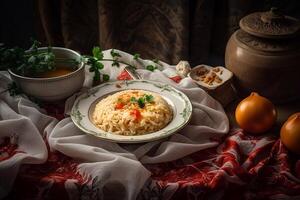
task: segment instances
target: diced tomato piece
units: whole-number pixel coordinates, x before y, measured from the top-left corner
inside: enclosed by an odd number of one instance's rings
[[[142,116],[139,110],[137,109],[135,109],[133,110],[129,113],[135,117],[135,120],[139,120],[143,117]]]
[[[123,109],[124,105],[123,103],[117,103],[115,107],[115,109]]]
[[[170,79],[177,83],[178,83],[183,79],[179,76],[173,76],[175,77],[170,77]]]
[[[123,70],[117,77],[118,80],[132,80],[132,78],[127,71]]]

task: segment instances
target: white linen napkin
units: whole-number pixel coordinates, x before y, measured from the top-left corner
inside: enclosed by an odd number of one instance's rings
[[[78,159],[82,161],[78,168],[83,175],[88,177],[92,180],[99,180],[97,186],[99,193],[98,195],[100,199],[105,198],[105,194],[101,192],[104,187],[112,191],[121,186],[122,192],[114,192],[109,195],[114,195],[120,199],[135,199],[146,181],[150,177],[150,173],[142,164],[166,162],[178,159],[194,152],[219,145],[215,138],[220,138],[228,132],[229,128],[229,123],[227,118],[221,105],[204,91],[197,86],[190,78],[185,78],[178,84],[169,79],[170,74],[176,74],[175,67],[162,62],[158,66],[159,70],[152,72],[145,70],[143,66],[154,63],[148,60],[133,60],[131,55],[121,51],[116,51],[122,55],[121,59],[135,65],[138,65],[138,73],[145,79],[167,83],[175,87],[185,93],[191,99],[193,106],[193,111],[192,118],[189,124],[179,132],[174,134],[169,138],[158,141],[140,144],[119,144],[101,140],[85,134],[74,125],[69,116],[59,122],[51,117],[45,115],[31,102],[23,98],[12,98],[5,94],[0,95],[0,115],[3,120],[0,125],[3,125],[1,129],[0,139],[11,133],[3,130],[12,130],[12,126],[18,135],[22,135],[19,139],[19,148],[27,153],[16,155],[5,161],[7,163],[0,162],[0,175],[5,174],[5,179],[0,179],[0,198],[4,196],[11,187],[18,170],[17,168],[23,163],[39,163],[44,162],[47,157],[46,148],[41,136],[47,137],[51,150],[57,150],[68,156]],[[119,68],[111,66],[111,62],[106,61],[103,72],[110,75],[111,80],[115,80],[125,66],[121,65]],[[76,93],[66,101],[65,112],[68,114],[77,95]],[[83,90],[87,88],[91,87],[92,75],[86,68],[86,78]],[[8,80],[6,75],[2,75],[4,81],[0,82],[0,88],[5,88]],[[110,58],[110,49],[103,52],[105,58]],[[10,180],[10,185],[5,183]],[[13,165],[17,167],[13,171]],[[18,157],[22,155],[22,160]],[[68,184],[72,187],[72,183]]]
[[[39,164],[45,162],[48,156],[47,149],[42,137],[42,136],[50,133],[57,122],[57,120],[42,113],[34,103],[25,98],[21,97],[12,98],[7,92],[5,93],[1,93],[0,98],[0,144],[4,138],[10,138],[11,143],[18,145],[17,153],[9,159],[4,160],[0,162],[0,199],[4,198],[13,186],[14,180],[18,172],[19,168],[22,164]],[[11,82],[7,73],[2,71],[0,74],[0,91],[6,90],[8,82]]]

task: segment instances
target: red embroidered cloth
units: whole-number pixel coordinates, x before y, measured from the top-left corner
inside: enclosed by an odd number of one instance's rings
[[[246,135],[241,131],[237,130],[230,133],[219,147],[198,152],[177,161],[162,164],[148,165],[147,167],[152,173],[152,181],[146,184],[139,195],[139,199],[162,198],[166,189],[171,185],[177,184],[177,188],[171,199],[293,199],[299,199],[300,195],[300,157],[292,154],[287,151],[279,140],[271,136],[261,136],[257,137]],[[78,186],[77,191],[81,197],[93,198],[93,190],[89,191],[85,191],[85,186],[86,180],[77,173],[76,168],[78,163],[70,158],[58,153],[50,153],[48,160],[45,164],[39,165],[24,166],[21,170],[17,179],[13,190],[8,199],[68,199],[68,195],[65,189],[65,185],[68,180],[75,180]]]
[[[165,163],[148,165],[146,166],[152,173],[151,179],[145,184],[137,199],[162,199],[168,197],[171,191],[173,199],[300,199],[300,156],[290,153],[282,144],[275,133],[271,135],[253,136],[245,134],[242,130],[231,130],[218,147],[200,151],[176,161]],[[76,183],[76,188],[74,188],[74,193],[78,199],[97,199],[97,181],[93,182],[92,186],[87,186],[87,180],[78,173],[76,169],[79,162],[57,152],[49,152],[49,157],[47,162],[41,165],[26,165],[21,168],[13,189],[7,199],[69,199],[69,193],[65,190],[66,184],[71,181]],[[8,158],[22,152],[18,152],[18,147],[10,142],[9,137],[0,143],[0,161]],[[49,114],[59,119],[63,119],[63,106],[60,107],[48,105],[44,105]],[[127,78],[126,74],[121,74],[123,78]]]

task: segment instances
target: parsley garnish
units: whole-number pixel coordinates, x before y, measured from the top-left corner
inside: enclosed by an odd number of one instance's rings
[[[156,68],[157,70],[157,67],[153,65],[148,65],[147,64],[146,69],[153,72]]]
[[[105,81],[109,81],[110,77],[106,74],[102,74],[101,71],[104,67],[103,61],[108,61],[112,62],[111,66],[114,67],[114,66],[119,67],[121,62],[123,64],[124,64],[132,68],[132,69],[136,69],[136,67],[127,63],[123,61],[118,60],[121,56],[121,54],[113,49],[110,52],[112,59],[108,59],[104,58],[103,53],[100,47],[94,47],[92,51],[92,56],[87,55],[83,56],[83,57],[88,65],[90,65],[89,71],[92,72],[94,72],[94,76],[93,81],[94,79],[94,85],[98,84],[100,80],[101,74],[102,76],[102,80]]]
[[[110,77],[109,75],[105,74],[103,74],[103,81],[109,81]]]
[[[114,59],[118,57],[122,57],[121,56],[117,51],[116,53],[114,49],[112,49],[110,53],[111,55]]]
[[[145,98],[147,102],[153,102],[154,98],[153,95],[145,95]]]
[[[137,99],[135,97],[131,97],[130,101],[133,103],[137,102]]]
[[[92,51],[94,57],[98,60],[99,60],[103,59],[103,55],[102,51],[100,47],[94,47]]]
[[[155,100],[154,99],[153,95],[149,95],[145,94],[144,96],[137,99],[135,97],[131,97],[130,102],[135,103],[137,103],[138,104],[140,108],[144,108],[146,103],[146,102],[151,103]]]
[[[111,66],[114,66],[119,67],[120,65],[117,59],[118,57],[122,57],[121,56],[117,51],[116,53],[114,49],[113,48],[110,52],[111,55],[113,59],[113,62]]]
[[[46,48],[48,49],[43,50],[37,49],[40,47],[41,43],[35,40],[29,50],[26,50],[18,47],[12,48],[0,47],[0,70],[6,70],[10,69],[14,72],[22,76],[33,77],[38,76],[43,73],[57,69],[56,68],[56,63],[63,63],[72,66],[76,67],[79,63],[77,60],[68,58],[57,58],[53,52],[51,47]]]
[[[143,98],[139,98],[137,102],[140,108],[144,108],[145,104],[145,99]]]
[[[140,54],[137,54],[137,53],[133,55],[133,59],[136,60],[138,60],[140,58]]]
[[[110,66],[114,66],[119,67],[120,66],[118,61],[113,61],[112,65]]]

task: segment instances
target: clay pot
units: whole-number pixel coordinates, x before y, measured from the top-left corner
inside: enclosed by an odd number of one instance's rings
[[[232,71],[235,76],[234,80],[234,84],[240,96],[248,95],[253,91],[257,92],[276,103],[282,103],[294,100],[300,98],[300,28],[299,20],[291,17],[280,14],[276,9],[272,8],[271,11],[253,13],[241,19],[239,24],[241,29],[237,30],[228,41],[225,54],[225,64],[228,69]]]

